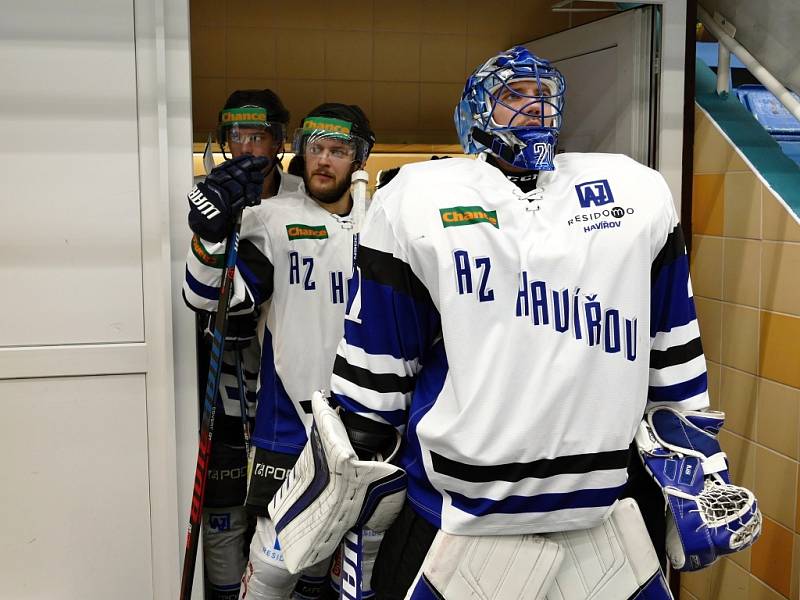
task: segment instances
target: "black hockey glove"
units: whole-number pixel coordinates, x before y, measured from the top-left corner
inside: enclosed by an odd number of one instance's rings
[[[213,242],[219,242],[225,239],[230,231],[236,212],[246,206],[253,206],[260,203],[262,187],[266,168],[270,162],[267,158],[244,155],[221,163],[211,171],[203,182],[198,183],[188,195],[190,210],[188,219],[190,228],[203,239]]]

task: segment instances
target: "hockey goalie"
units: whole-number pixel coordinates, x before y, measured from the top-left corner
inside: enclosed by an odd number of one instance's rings
[[[343,538],[351,554],[343,595],[359,599],[357,541],[361,527],[386,532],[372,572],[371,588],[379,599],[604,600],[672,598],[637,503],[627,496],[628,466],[640,460],[665,497],[666,556],[675,570],[697,570],[754,543],[762,522],[753,493],[730,482],[727,459],[717,440],[724,414],[708,410],[707,377],[682,234],[668,187],[659,173],[621,155],[555,153],[564,107],[565,81],[558,69],[519,46],[486,60],[468,79],[454,116],[464,152],[478,156],[407,165],[376,195],[360,239],[356,273],[328,397],[318,392],[313,398],[314,431],[298,462],[269,507],[289,569],[302,569],[333,550]]]

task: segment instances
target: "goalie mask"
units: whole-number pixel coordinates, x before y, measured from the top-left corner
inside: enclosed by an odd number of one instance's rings
[[[283,143],[286,137],[286,125],[289,119],[289,113],[275,93],[268,89],[262,90],[238,90],[232,93],[219,114],[217,137],[224,154],[226,144],[248,144],[253,148],[263,148],[266,153],[271,155],[282,150]]]
[[[554,170],[553,159],[561,126],[564,102],[565,82],[560,72],[547,61],[539,58],[523,47],[516,46],[488,60],[469,77],[454,115],[457,130],[461,144],[467,154],[489,152],[512,166],[529,170]]]
[[[375,137],[367,118],[359,106],[334,103],[327,103],[319,106],[310,112],[303,121],[300,128],[295,131],[292,148],[297,155],[304,156],[326,151],[324,141],[333,140],[344,143],[338,145],[337,150],[330,150],[332,159],[352,162],[363,166],[375,142]]]

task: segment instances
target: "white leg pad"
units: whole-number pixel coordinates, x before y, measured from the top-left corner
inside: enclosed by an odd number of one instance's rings
[[[632,499],[626,499],[617,503],[609,519],[600,525],[591,529],[545,534],[548,538],[558,543],[564,551],[565,557],[554,583],[546,596],[547,600],[623,600],[630,597],[660,570],[658,559],[649,537],[637,505]]]
[[[556,543],[539,535],[505,536],[454,536],[439,530],[406,599],[426,598],[431,596],[420,594],[420,586],[431,585],[445,600],[543,600],[545,592],[553,581],[563,554]],[[428,583],[419,581],[424,577]]]

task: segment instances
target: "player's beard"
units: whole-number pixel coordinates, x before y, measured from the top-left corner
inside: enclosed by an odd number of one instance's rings
[[[341,182],[333,188],[326,190],[315,190],[310,183],[310,179],[307,174],[304,174],[304,183],[308,194],[317,201],[323,204],[332,204],[338,201],[348,189],[350,185],[350,182],[348,177],[343,178]]]

